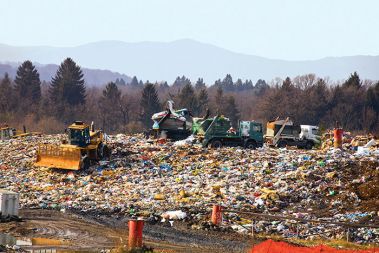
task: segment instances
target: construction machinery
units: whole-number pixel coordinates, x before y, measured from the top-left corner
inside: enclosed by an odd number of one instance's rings
[[[24,125],[23,130],[24,131],[17,130],[14,128],[9,127],[7,124],[3,124],[5,125],[0,126],[0,140],[7,140],[12,138],[16,138],[29,136],[34,135],[41,135],[41,133],[39,132],[26,132],[26,128]]]
[[[194,120],[193,129],[193,133],[197,135],[202,141],[202,146],[209,146],[215,148],[219,148],[223,146],[241,146],[247,148],[254,149],[258,147],[262,147],[263,141],[262,124],[254,121],[239,121],[237,130],[234,129],[229,119],[223,116],[215,116],[215,117],[202,120]]]
[[[152,119],[154,122],[153,126],[153,130],[159,135],[164,135],[168,138],[173,140],[177,140],[184,139],[191,135],[192,121],[192,116],[191,112],[187,109],[174,110],[173,107],[174,101],[168,101],[166,110],[158,113],[153,114]]]
[[[265,139],[268,145],[277,147],[282,148],[288,146],[296,146],[299,148],[311,149],[315,146],[321,143],[321,138],[318,126],[306,125],[294,125],[292,121],[288,117],[284,120],[277,119],[273,121],[269,121],[267,124]]]
[[[16,130],[6,125],[2,125],[4,126],[0,126],[0,140],[6,140],[11,138],[16,134]]]
[[[68,142],[64,141],[62,145],[43,144],[39,145],[37,153],[37,159],[35,165],[40,167],[57,168],[71,170],[88,169],[92,161],[98,161],[102,159],[110,157],[110,149],[105,143],[103,132],[99,130],[95,131],[93,125],[90,126],[80,121],[77,121],[68,127]]]

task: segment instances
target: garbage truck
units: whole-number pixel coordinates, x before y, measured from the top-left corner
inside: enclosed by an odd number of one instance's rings
[[[254,121],[238,121],[238,129],[233,128],[230,120],[222,115],[220,117],[219,115],[212,118],[203,119],[201,118],[194,118],[192,130],[193,134],[197,136],[201,141],[203,146],[208,147],[216,148],[220,148],[224,146],[240,146],[245,148],[254,149],[258,147],[262,147],[263,143],[263,139],[262,124]]]
[[[186,108],[178,110],[174,110],[173,107],[174,101],[168,101],[166,110],[161,112],[156,113],[152,115],[152,119],[154,123],[153,126],[152,131],[154,131],[156,135],[164,135],[168,138],[174,140],[179,140],[184,139],[191,135],[192,123],[192,115],[190,111]]]
[[[319,127],[311,125],[296,125],[288,118],[281,120],[277,118],[277,119],[268,122],[266,129],[265,141],[269,146],[273,146],[281,148],[288,146],[295,146],[299,148],[311,149],[315,146],[321,143],[321,137],[319,131]]]

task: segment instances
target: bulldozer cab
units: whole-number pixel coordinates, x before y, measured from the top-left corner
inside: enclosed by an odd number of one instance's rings
[[[69,126],[68,131],[69,143],[72,145],[80,147],[85,147],[89,145],[91,141],[90,134],[90,127],[82,122],[78,121],[73,124]]]

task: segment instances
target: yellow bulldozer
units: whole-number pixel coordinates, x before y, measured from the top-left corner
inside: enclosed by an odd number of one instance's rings
[[[9,127],[7,124],[2,124],[4,125],[0,125],[0,140],[7,140],[12,138],[16,138],[29,136],[34,135],[41,135],[41,133],[39,132],[26,132],[26,130],[25,125],[23,131],[17,130],[14,128]]]
[[[90,128],[90,126],[80,121],[77,121],[68,127],[68,142],[64,141],[62,145],[42,144],[39,145],[37,153],[37,159],[35,165],[39,167],[57,168],[71,170],[88,169],[92,161],[98,161],[102,159],[110,157],[111,151],[104,141],[104,135],[102,131],[95,131],[92,123]]]
[[[12,138],[15,134],[16,130],[9,127],[6,125],[2,126],[0,126],[0,140],[6,140]]]

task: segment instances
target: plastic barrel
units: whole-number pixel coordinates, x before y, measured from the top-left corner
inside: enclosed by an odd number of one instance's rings
[[[143,231],[144,221],[142,220],[129,220],[128,224],[129,230],[129,234],[128,243],[129,249],[137,248],[141,248],[142,247],[142,243]]]
[[[342,148],[343,138],[343,129],[337,128],[339,129],[334,129],[334,147],[337,148]]]
[[[222,221],[222,207],[219,205],[213,205],[212,214],[211,220],[212,224],[216,225],[220,225]]]

